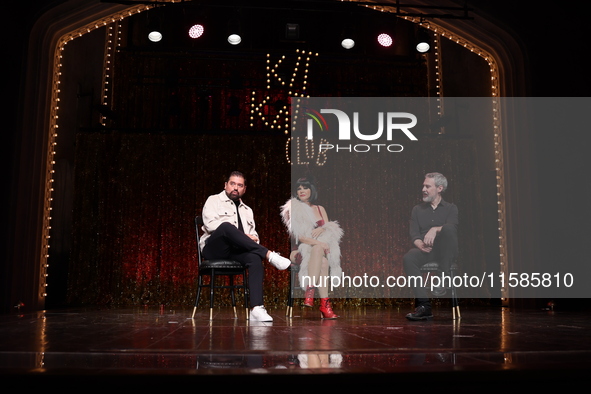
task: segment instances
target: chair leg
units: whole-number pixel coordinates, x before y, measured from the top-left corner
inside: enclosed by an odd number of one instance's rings
[[[215,275],[212,269],[212,272],[210,276],[210,320],[213,320],[213,314],[214,296],[214,291]]]
[[[453,298],[453,312],[454,320],[462,318],[461,317],[459,303],[457,296],[455,293],[455,289],[452,290],[454,291]]]
[[[246,320],[249,320],[249,311],[250,313],[249,304],[249,299],[248,278],[248,273],[246,272],[242,275],[243,285],[243,292],[244,300],[245,314]]]
[[[234,290],[234,279],[233,275],[229,275],[230,292],[231,296],[231,300],[233,308],[234,314],[234,318],[237,319],[236,302]]]
[[[288,293],[286,316],[291,317],[292,317],[293,305],[294,278],[294,274],[293,270],[290,270],[290,279]]]
[[[197,293],[194,305],[193,313],[191,318],[194,319],[195,314],[197,309],[200,297],[201,290],[202,286],[202,277],[200,274],[198,277],[198,284]]]
[[[451,286],[452,306],[452,310],[453,320],[460,319],[461,317],[460,313],[459,302],[457,296],[457,290],[453,284],[453,280]]]

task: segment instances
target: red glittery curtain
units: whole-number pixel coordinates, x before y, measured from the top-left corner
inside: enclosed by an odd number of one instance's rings
[[[156,305],[193,305],[197,272],[196,240],[194,219],[208,196],[222,191],[224,179],[231,170],[238,169],[248,175],[248,188],[244,199],[253,209],[263,244],[286,255],[289,250],[289,242],[279,216],[279,208],[289,197],[291,168],[284,156],[286,136],[236,135],[191,135],[91,133],[79,135],[76,176],[74,239],[69,282],[69,301],[75,304]],[[418,201],[423,174],[435,166],[450,178],[450,187],[446,199],[455,202],[461,209],[460,239],[462,243],[460,260],[483,262],[482,223],[479,175],[472,164],[475,153],[471,141],[454,140],[442,141],[422,141],[421,148],[404,155],[393,156],[390,170],[376,174],[372,166],[339,169],[355,176],[336,179],[329,165],[313,168],[319,187],[319,203],[325,206],[331,220],[338,220],[345,232],[341,247],[343,270],[349,275],[363,275],[366,271],[402,275],[402,257],[410,245],[408,239],[408,221],[410,210]],[[278,270],[266,264],[265,301],[268,305],[282,305],[285,301],[288,280],[287,272]],[[351,299],[343,301],[362,304],[379,302],[370,298],[351,295]],[[220,296],[221,305],[229,300]]]
[[[69,302],[76,304],[171,304],[192,305],[197,271],[196,239],[194,218],[209,195],[219,193],[229,172],[238,169],[248,175],[248,190],[244,199],[254,210],[262,242],[270,248],[287,253],[289,246],[279,215],[279,204],[289,196],[290,168],[284,156],[286,137],[278,136],[149,135],[144,134],[91,133],[79,135],[77,140],[76,185],[74,208],[74,242],[69,281]],[[270,268],[266,287],[272,303],[285,292],[287,273]]]
[[[231,59],[213,54],[188,55],[184,54],[140,54],[123,51],[117,54],[113,110],[116,115],[111,131],[78,133],[76,149],[73,239],[68,282],[68,302],[73,305],[193,305],[198,268],[194,218],[209,195],[219,193],[230,170],[240,170],[248,176],[248,187],[244,202],[252,206],[263,245],[287,255],[290,245],[279,216],[279,208],[289,198],[292,167],[285,158],[287,136],[281,131],[258,133],[252,130],[268,130],[256,119],[252,128],[249,110],[253,90],[259,101],[263,94],[273,96],[266,111],[276,111],[287,100],[281,88],[265,92],[265,56],[236,56]],[[339,167],[342,173],[356,174],[355,178],[335,179],[333,165],[312,168],[319,182],[320,203],[325,206],[331,219],[339,221],[345,232],[341,247],[343,269],[350,275],[361,275],[366,271],[400,275],[402,256],[408,247],[408,214],[418,199],[423,173],[435,170],[445,173],[452,182],[448,198],[460,207],[462,218],[471,218],[460,226],[462,260],[483,261],[482,204],[476,153],[471,140],[422,140],[420,149],[408,148],[403,154],[388,157],[390,170],[377,173],[370,167]],[[377,65],[361,58],[344,62],[328,59],[313,65],[310,81],[311,95],[376,96],[426,96],[424,63],[390,60],[378,73],[373,71]],[[289,275],[266,264],[265,304],[284,305]],[[342,303],[365,304],[391,302],[352,295]],[[367,204],[362,197],[368,196],[380,197]],[[219,304],[229,304],[228,297],[220,297]],[[350,74],[364,77],[351,79]]]

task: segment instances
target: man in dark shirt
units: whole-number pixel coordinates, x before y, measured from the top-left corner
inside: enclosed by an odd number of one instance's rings
[[[421,277],[420,267],[431,261],[437,261],[442,272],[449,275],[449,269],[457,254],[458,246],[457,230],[458,222],[458,211],[457,206],[444,200],[441,194],[447,189],[448,181],[441,173],[427,173],[425,177],[422,190],[423,202],[413,207],[410,222],[410,235],[414,248],[408,251],[403,260],[405,272],[408,277]],[[425,287],[417,286],[414,289],[416,307],[415,311],[406,315],[408,320],[428,320],[432,319],[431,303]]]

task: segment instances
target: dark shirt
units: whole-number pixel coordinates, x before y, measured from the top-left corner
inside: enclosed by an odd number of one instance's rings
[[[234,202],[236,206],[236,210],[237,216],[238,227],[240,231],[244,232],[244,231],[241,218],[240,216],[240,212],[239,207],[241,203],[242,203],[240,199],[239,200],[235,200]]]
[[[458,227],[458,209],[455,204],[447,202],[442,199],[435,210],[432,208],[431,203],[424,202],[413,207],[410,222],[410,229],[411,243],[418,239],[422,240],[430,228],[441,226],[445,224],[452,224]]]

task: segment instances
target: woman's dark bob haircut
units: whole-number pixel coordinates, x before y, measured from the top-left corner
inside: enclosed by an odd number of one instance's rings
[[[311,190],[310,202],[313,202],[317,200],[318,195],[317,190],[313,182],[313,181],[306,177],[302,177],[297,180],[294,186],[293,192],[297,199],[297,191],[300,186]]]

